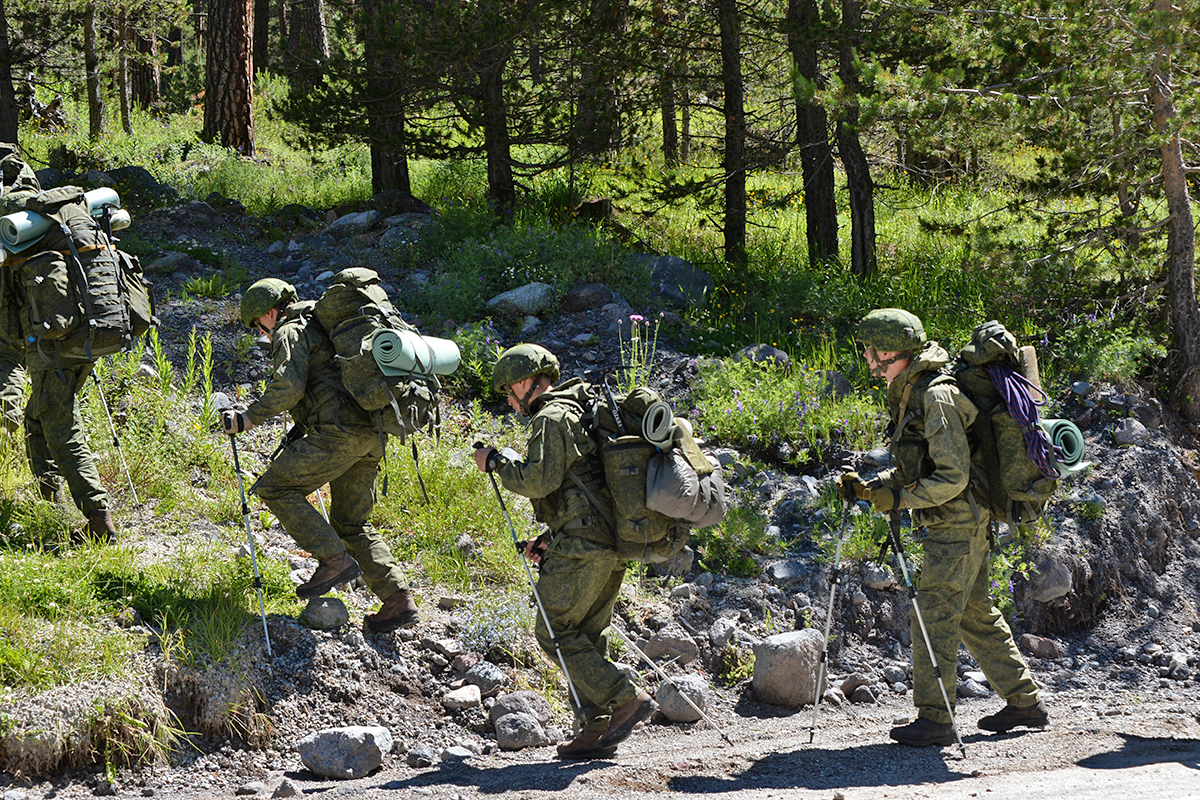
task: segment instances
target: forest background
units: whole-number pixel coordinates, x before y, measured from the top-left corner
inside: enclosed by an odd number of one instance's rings
[[[639,309],[658,310],[644,274],[625,256],[648,251],[683,257],[715,278],[707,304],[684,310],[671,344],[689,354],[725,356],[753,343],[769,343],[810,368],[836,369],[868,387],[850,334],[862,313],[879,306],[909,307],[953,351],[979,322],[997,317],[1038,350],[1052,397],[1074,380],[1142,381],[1187,420],[1200,420],[1200,322],[1195,293],[1194,168],[1200,13],[1192,4],[998,0],[988,4],[804,0],[783,2],[594,0],[590,2],[326,0],[0,0],[0,140],[17,142],[30,164],[75,174],[137,164],[187,198],[231,197],[262,223],[245,238],[266,245],[295,233],[278,213],[291,205],[345,212],[388,190],[412,194],[440,212],[432,232],[395,257],[400,271],[434,264],[427,292],[405,299],[429,324],[477,322],[494,293],[542,279],[563,293],[579,282],[603,280]],[[0,675],[6,693],[120,672],[130,645],[127,634],[84,623],[131,605],[162,614],[163,648],[199,660],[231,660],[257,609],[243,562],[212,569],[200,551],[162,572],[134,569],[118,546],[64,560],[46,542],[69,540],[70,514],[32,498],[18,447],[6,446],[3,562]],[[225,441],[151,427],[143,419],[183,419],[188,396],[201,389],[208,415],[213,352],[193,335],[184,373],[175,374],[156,337],[147,349],[160,377],[147,395],[128,381],[142,357],[114,359],[100,371],[145,412],[119,421],[136,483],[157,501],[158,529],[185,530],[199,516],[240,527],[239,499]],[[744,365],[702,385],[712,415],[699,420],[702,436],[761,455],[767,440],[867,448],[878,433],[878,407],[829,404],[816,415],[817,384]],[[400,492],[380,505],[375,524],[395,525],[397,555],[422,562],[420,581],[475,586],[524,580],[501,541],[471,564],[443,551],[444,519],[473,519],[468,529],[501,529],[484,482],[443,469],[462,440],[428,453],[431,508]],[[698,541],[704,560],[754,570],[753,552],[767,545],[761,520],[747,511]],[[215,274],[187,285],[192,296],[234,296],[256,278],[226,254],[212,255]],[[472,373],[448,389],[478,413],[489,387],[486,342],[461,340]],[[295,614],[284,564],[264,565],[269,609]],[[128,505],[118,459],[98,441],[118,503]],[[580,202],[608,197],[613,211],[599,221],[581,217]],[[121,245],[147,257],[164,244],[138,240],[136,221]],[[722,413],[754,386],[760,397],[752,415]],[[84,412],[103,420],[94,394]]]

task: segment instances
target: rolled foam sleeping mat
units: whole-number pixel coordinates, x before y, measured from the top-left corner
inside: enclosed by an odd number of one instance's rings
[[[674,419],[674,413],[669,405],[662,401],[656,401],[648,406],[642,418],[642,437],[661,450],[670,449],[676,434]]]
[[[0,242],[10,252],[17,253],[26,249],[43,236],[54,225],[52,221],[35,212],[24,210],[0,217]],[[113,215],[114,229],[118,229],[115,222],[122,213],[128,219],[128,212],[119,209],[121,199],[116,191],[106,187],[85,192],[84,196],[91,216],[101,216],[106,208],[118,209]],[[127,222],[121,227],[129,227]]]
[[[1082,433],[1072,421],[1060,419],[1044,419],[1039,423],[1053,446],[1056,454],[1061,453],[1061,458],[1056,458],[1056,466],[1061,473],[1073,473],[1091,466],[1091,462],[1084,461],[1085,443]]]
[[[458,368],[461,356],[457,344],[451,340],[424,336],[414,331],[400,331],[382,328],[373,335],[371,345],[373,356],[384,375],[397,376],[410,374],[433,375],[449,375]]]

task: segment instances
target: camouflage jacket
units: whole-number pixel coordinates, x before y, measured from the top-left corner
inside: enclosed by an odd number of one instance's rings
[[[588,498],[569,477],[568,472],[572,471],[599,500],[611,507],[611,499],[603,481],[603,470],[596,442],[590,434],[585,418],[592,403],[588,385],[577,377],[537,397],[531,404],[532,418],[526,457],[522,461],[501,455],[495,471],[507,489],[530,499],[537,520],[547,525],[557,534],[570,522],[599,515]],[[611,533],[598,534],[603,525],[597,520],[598,527],[581,529],[570,526],[586,538],[611,540]]]
[[[340,375],[334,360],[335,351],[326,333],[313,320],[314,301],[294,302],[281,312],[272,336],[272,370],[270,380],[261,397],[247,409],[248,418],[256,425],[285,411],[289,412],[295,423],[307,427],[319,424],[375,428],[370,415],[345,397],[340,388]]]
[[[888,385],[888,400],[892,434],[891,451],[894,467],[879,476],[883,484],[899,490],[902,507],[912,508],[916,524],[933,528],[945,526],[973,524],[976,519],[976,510],[967,490],[971,475],[971,447],[967,432],[979,411],[959,390],[952,377],[943,371],[950,359],[948,353],[935,342],[928,342],[914,357],[912,363]]]

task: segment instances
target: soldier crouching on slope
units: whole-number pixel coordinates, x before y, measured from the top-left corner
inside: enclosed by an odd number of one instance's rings
[[[581,419],[589,403],[588,385],[578,378],[555,387],[560,372],[556,356],[538,345],[521,344],[504,351],[494,367],[494,389],[505,395],[512,410],[533,418],[525,460],[514,460],[491,448],[476,449],[474,456],[479,470],[498,474],[506,489],[530,498],[536,519],[549,527],[549,533],[527,543],[525,557],[541,565],[536,589],[553,632],[547,630],[545,619],[539,613],[535,630],[540,647],[558,664],[555,636],[580,705],[576,712],[581,731],[572,739],[557,746],[557,754],[564,759],[608,758],[630,734],[636,724],[651,715],[656,705],[648,693],[638,689],[607,657],[609,627],[625,571],[624,562],[614,550],[612,533],[571,478],[572,473],[602,502],[610,502],[597,447]]]
[[[375,483],[384,449],[370,417],[340,388],[340,376],[330,339],[313,318],[313,301],[297,302],[295,288],[280,279],[259,280],[246,291],[240,304],[244,325],[270,336],[272,347],[272,377],[261,397],[244,412],[229,410],[222,412],[222,429],[230,435],[245,431],[287,410],[304,433],[285,447],[257,483],[257,493],[296,542],[318,560],[318,567],[310,579],[295,590],[300,598],[316,598],[362,574],[371,591],[384,601],[378,613],[365,617],[368,628],[378,633],[415,625],[419,615],[405,576],[384,539],[367,521],[375,503]],[[306,498],[326,483],[330,483],[330,506],[328,523]]]
[[[946,689],[953,710],[960,642],[966,645],[994,690],[1007,701],[1005,708],[978,721],[982,731],[1005,732],[1017,727],[1045,727],[1049,714],[1005,620],[989,596],[990,514],[985,504],[974,500],[971,482],[971,451],[967,430],[979,412],[942,370],[951,358],[936,342],[928,341],[920,318],[901,309],[877,309],[864,316],[856,335],[872,375],[887,380],[887,398],[893,429],[890,451],[894,466],[866,484],[853,471],[838,479],[845,498],[870,501],[878,512],[894,514],[911,507],[914,524],[928,529],[917,599],[941,673],[950,684]],[[954,744],[955,735],[929,655],[915,613],[912,622],[914,703],[918,710],[918,720],[890,730],[891,738],[905,745],[918,746]]]

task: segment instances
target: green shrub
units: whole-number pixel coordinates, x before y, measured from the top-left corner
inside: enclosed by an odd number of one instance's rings
[[[767,532],[768,519],[748,504],[736,505],[731,504],[725,518],[715,526],[694,531],[691,538],[691,545],[697,553],[701,565],[705,570],[747,577],[756,576],[760,571],[760,558],[779,555],[784,551],[779,539]]]

